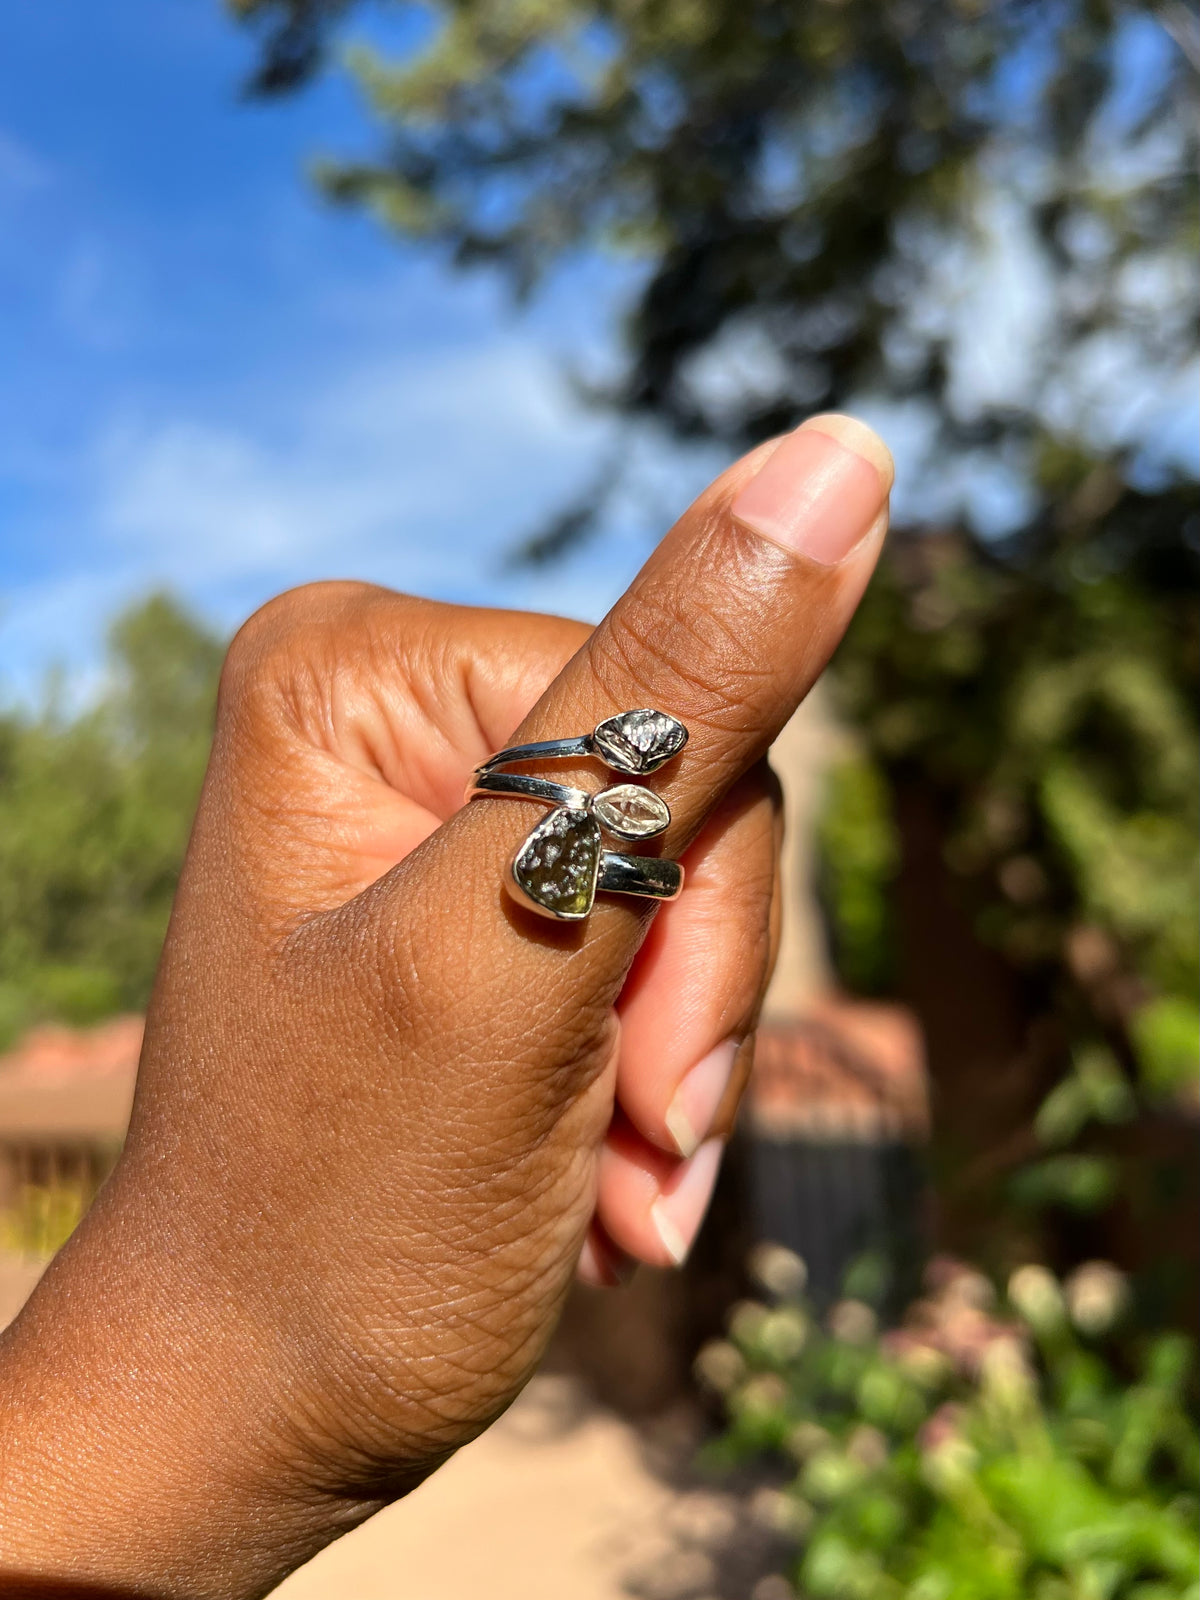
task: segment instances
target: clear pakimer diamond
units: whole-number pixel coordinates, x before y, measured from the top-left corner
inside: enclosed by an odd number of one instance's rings
[[[661,833],[670,824],[670,812],[666,803],[650,790],[635,784],[622,784],[603,790],[594,797],[592,809],[600,824],[611,833],[623,839],[636,840],[651,838]]]
[[[605,720],[593,732],[593,745],[607,765],[616,770],[639,776],[650,774],[683,749],[688,737],[686,728],[676,719],[660,711],[644,708],[622,713]]]

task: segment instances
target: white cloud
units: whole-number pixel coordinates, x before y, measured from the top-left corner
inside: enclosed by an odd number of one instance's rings
[[[186,417],[131,421],[110,432],[97,451],[94,515],[109,550],[157,580],[194,590],[228,588],[247,578],[286,582],[321,569],[372,566],[407,567],[418,584],[451,587],[499,553],[569,488],[600,442],[606,426],[570,405],[552,368],[528,343],[504,337],[475,349],[363,363],[310,385],[308,400],[277,395],[275,411],[235,425]]]
[[[258,395],[249,415],[225,419],[195,414],[128,415],[108,425],[76,464],[69,561],[52,560],[48,576],[8,588],[9,604],[0,618],[0,682],[26,699],[35,694],[46,665],[56,659],[94,680],[104,623],[119,606],[157,586],[169,587],[228,629],[277,590],[320,577],[354,576],[451,599],[532,605],[583,615],[599,615],[640,560],[642,542],[636,529],[605,550],[547,574],[500,575],[506,552],[586,481],[614,424],[575,405],[552,362],[530,341],[505,332],[467,347],[346,360],[331,371],[308,373],[302,385]]]

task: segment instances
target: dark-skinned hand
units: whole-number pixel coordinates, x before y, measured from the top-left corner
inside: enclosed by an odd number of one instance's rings
[[[317,584],[274,600],[241,629],[224,669],[213,752],[152,1001],[129,1138],[114,1174],[0,1346],[0,1591],[237,1600],[264,1593],[327,1542],[415,1484],[509,1405],[536,1366],[574,1273],[608,1284],[634,1259],[665,1266],[683,1260],[701,1222],[744,1075],[774,939],[779,822],[765,751],[826,664],[867,584],[885,529],[891,461],[873,433],[845,417],[823,417],[739,460],[684,514],[601,625],[438,605],[359,584]],[[691,730],[687,748],[650,780],[674,813],[661,853],[684,861],[687,884],[673,905],[601,895],[586,923],[557,926],[517,906],[503,888],[508,861],[544,808],[520,799],[461,800],[475,764],[513,741],[583,734],[614,713],[644,705],[670,712]],[[587,761],[546,774],[594,790],[610,779]]]

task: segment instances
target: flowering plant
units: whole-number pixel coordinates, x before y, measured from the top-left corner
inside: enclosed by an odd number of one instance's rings
[[[800,1593],[815,1600],[1192,1600],[1200,1596],[1200,1540],[1197,1535],[1200,1441],[1184,1400],[1193,1356],[1188,1340],[1167,1333],[1145,1342],[1130,1382],[1119,1377],[1105,1347],[1128,1307],[1125,1277],[1104,1262],[1086,1263],[1061,1284],[1044,1267],[1025,1266],[1011,1276],[1002,1302],[985,1276],[946,1258],[930,1264],[924,1294],[897,1329],[883,1332],[865,1300],[844,1299],[819,1322],[803,1301],[804,1263],[778,1246],[758,1250],[753,1265],[765,1298],[735,1307],[727,1339],[706,1345],[697,1359],[699,1379],[722,1395],[729,1425],[715,1452],[729,1461],[767,1455],[787,1463],[787,1486],[758,1495],[755,1508],[797,1543],[792,1579]]]

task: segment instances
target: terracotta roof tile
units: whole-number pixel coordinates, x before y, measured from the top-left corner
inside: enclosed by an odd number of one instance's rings
[[[0,1057],[0,1146],[50,1146],[109,1147],[123,1137],[128,1120],[143,1032],[143,1018],[125,1015],[91,1028],[79,1029],[47,1024],[29,1031],[14,1049]]]
[[[12,1050],[0,1056],[0,1081],[50,1085],[92,1081],[116,1076],[132,1078],[136,1073],[144,1029],[144,1018],[134,1015],[123,1015],[89,1028],[77,1028],[56,1024],[45,1024],[30,1030]]]
[[[916,1019],[902,1006],[828,998],[793,1020],[773,1020],[760,1026],[749,1098],[749,1125],[760,1137],[878,1142],[887,1139],[923,1140],[928,1135],[929,1109],[923,1045]]]

